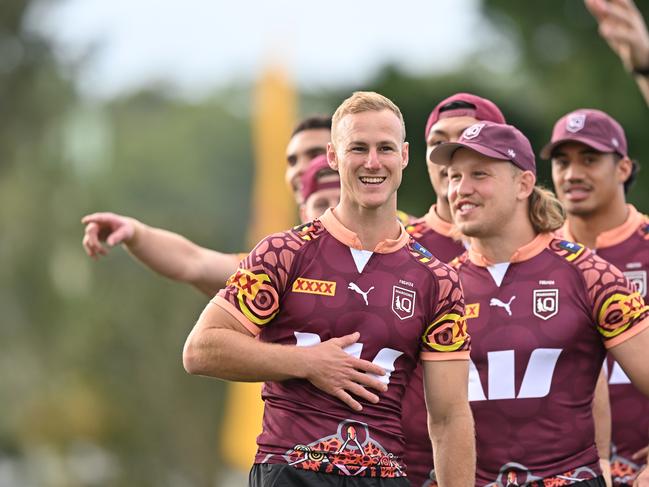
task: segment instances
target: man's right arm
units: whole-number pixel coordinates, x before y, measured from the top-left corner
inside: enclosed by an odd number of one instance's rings
[[[83,240],[84,249],[90,257],[95,258],[107,254],[108,250],[101,242],[106,242],[109,248],[122,243],[133,257],[157,273],[174,280],[192,285],[207,295],[212,296],[225,285],[226,279],[236,271],[239,260],[238,254],[225,254],[202,247],[175,233],[149,226],[133,218],[106,212],[86,215],[81,222],[86,225]]]
[[[305,379],[321,390],[339,399],[354,410],[361,410],[362,406],[356,398],[361,398],[374,403],[378,402],[378,396],[366,389],[371,388],[384,392],[387,386],[371,375],[384,375],[384,370],[371,362],[356,358],[346,353],[343,349],[359,340],[359,333],[331,339],[314,346],[306,347],[268,343],[255,339],[250,331],[232,315],[219,305],[210,303],[202,313],[188,337],[183,352],[183,364],[188,373],[238,381],[281,381],[291,379]]]

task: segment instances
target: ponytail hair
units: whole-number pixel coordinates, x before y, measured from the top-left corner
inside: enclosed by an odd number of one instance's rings
[[[566,213],[564,208],[560,202],[552,192],[540,186],[535,186],[533,191],[529,198],[529,217],[533,227],[537,233],[546,233],[555,231],[562,227],[566,218]]]

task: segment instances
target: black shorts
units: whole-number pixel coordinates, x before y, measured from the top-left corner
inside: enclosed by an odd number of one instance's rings
[[[339,487],[410,487],[410,483],[406,477],[390,478],[357,477],[317,472],[295,468],[287,464],[267,464],[254,464],[249,475],[249,487],[307,487],[316,486]]]

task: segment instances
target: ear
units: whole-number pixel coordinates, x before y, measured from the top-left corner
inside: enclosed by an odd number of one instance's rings
[[[328,141],[327,146],[327,160],[329,165],[333,170],[338,171],[338,164],[337,155],[334,147],[332,143]]]
[[[307,223],[306,214],[306,209],[304,204],[300,204],[299,207],[299,213],[300,221],[303,223]]]
[[[616,169],[616,176],[620,185],[627,181],[633,170],[633,163],[628,157],[624,157],[618,161]]]
[[[534,189],[536,182],[536,178],[535,174],[531,171],[522,171],[519,175],[519,180],[518,184],[519,186],[518,195],[517,195],[520,200],[527,200],[532,193]]]
[[[409,160],[409,144],[408,142],[404,142],[402,146],[401,154],[402,156],[402,169],[404,169],[407,167]]]

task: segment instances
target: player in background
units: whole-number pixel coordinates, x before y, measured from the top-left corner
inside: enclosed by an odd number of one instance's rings
[[[244,382],[264,380],[264,429],[258,440],[259,451],[251,473],[251,485],[332,485],[331,475],[343,476],[335,485],[408,485],[402,460],[401,406],[403,390],[419,357],[426,361],[424,366],[431,436],[435,445],[437,472],[441,485],[469,485],[473,484],[474,447],[472,421],[466,400],[468,340],[464,327],[462,294],[456,274],[413,240],[397,220],[396,193],[409,157],[402,114],[391,101],[375,93],[357,92],[341,104],[333,118],[332,141],[328,148],[329,163],[341,176],[341,203],[313,223],[265,238],[242,263],[238,271],[202,314],[186,343],[183,359],[188,372]],[[362,372],[377,373],[378,363],[386,374],[375,377]],[[332,395],[353,406],[352,412]],[[359,387],[359,383],[375,390],[377,394]],[[360,355],[374,362],[359,363]]]
[[[464,246],[453,237],[453,228],[447,194],[448,181],[447,167],[432,163],[428,157],[431,151],[441,143],[456,141],[465,129],[481,120],[504,123],[505,119],[498,107],[489,100],[470,93],[456,93],[438,103],[429,116],[425,129],[425,140],[427,148],[427,166],[431,183],[436,195],[436,200],[426,215],[411,222],[406,226],[406,230],[420,243],[439,259],[444,262],[449,262],[466,250]],[[426,411],[424,397],[422,364],[418,364],[410,380],[404,396],[402,414],[402,422],[407,449],[404,454],[405,462],[408,466],[408,476],[413,487],[426,487],[435,484],[435,476],[432,461],[431,444],[426,430],[421,429],[421,424],[426,421]]]
[[[455,226],[470,242],[469,251],[456,261],[466,298],[468,328],[473,336],[469,394],[478,436],[476,485],[564,485],[603,486],[593,424],[592,401],[596,383],[607,350],[611,352],[635,384],[649,396],[649,370],[646,366],[646,351],[649,346],[649,307],[620,271],[581,245],[556,238],[553,232],[563,226],[564,212],[558,200],[548,191],[536,186],[535,156],[528,139],[513,126],[481,122],[466,129],[457,143],[444,143],[429,154],[434,163],[449,165],[449,200]]]
[[[567,211],[567,220],[562,230],[564,238],[584,244],[623,272],[642,296],[646,297],[649,262],[649,219],[626,201],[626,194],[634,181],[638,170],[638,163],[629,158],[626,136],[621,125],[609,115],[599,110],[579,109],[564,115],[555,124],[550,142],[542,149],[541,156],[545,159],[551,159],[553,181],[557,195]],[[618,363],[609,354],[607,362],[612,423],[611,469],[614,485],[631,485],[639,471],[645,468],[647,463],[647,450],[641,450],[649,444],[649,400],[633,385]],[[649,482],[649,471],[642,474]]]
[[[641,13],[632,0],[585,0],[585,4],[598,22],[600,34],[621,60],[626,70],[632,74],[647,104],[649,105],[649,31]]]
[[[133,218],[107,212],[101,212],[85,216],[81,221],[85,226],[83,246],[89,256],[96,259],[106,254],[111,247],[123,244],[134,258],[157,273],[174,280],[190,284],[211,297],[221,288],[227,279],[236,269],[242,254],[233,254],[223,253],[200,246],[180,235],[163,229],[149,226]],[[293,192],[298,207],[302,204],[301,186],[300,179],[312,158],[326,153],[326,144],[330,141],[331,117],[313,116],[305,119],[296,126],[287,145],[285,180]],[[106,242],[108,248],[101,243]]]

